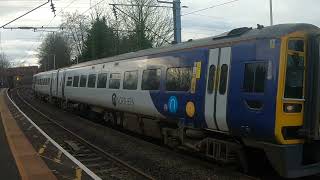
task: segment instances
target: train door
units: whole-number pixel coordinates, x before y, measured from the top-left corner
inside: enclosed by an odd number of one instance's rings
[[[37,90],[35,88],[37,80],[36,76],[33,76],[32,87],[33,90]]]
[[[227,122],[227,116],[226,118],[227,110],[228,86],[231,55],[231,47],[226,47],[222,48],[211,49],[209,53],[208,72],[207,84],[205,100],[205,117],[208,127],[208,128],[223,131],[227,131],[229,130]]]
[[[57,94],[57,76],[58,72],[56,71],[52,73],[51,80],[51,84],[50,89],[51,87],[50,92],[51,90],[51,96],[56,96]]]
[[[58,73],[57,77],[58,76],[57,82],[58,80],[57,84],[58,82],[57,87],[58,97],[61,98],[63,98],[64,93],[63,95],[64,87],[63,89],[64,85],[64,80],[65,72],[63,70],[59,70]]]
[[[60,70],[58,70],[56,74],[55,88],[55,96],[57,96],[58,98],[59,94],[59,78],[60,78],[59,74]]]
[[[66,75],[66,71],[63,71],[62,82],[61,80],[62,84],[62,98],[65,98],[65,92],[64,94],[65,88],[65,83]]]
[[[53,89],[52,85],[53,87],[53,80],[54,82],[53,76],[54,78],[54,74],[52,71],[50,78],[50,83],[49,81],[50,85],[49,83],[50,93],[50,97],[52,97],[53,93],[52,89]]]

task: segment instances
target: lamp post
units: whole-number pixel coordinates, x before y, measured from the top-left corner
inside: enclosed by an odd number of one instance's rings
[[[47,55],[47,62],[45,67],[45,71],[46,71],[48,67],[48,71],[50,68],[50,64],[49,60],[51,59],[50,56],[53,56],[53,68],[55,71],[56,67],[56,54],[49,54],[49,58]]]
[[[56,56],[57,55],[53,54],[54,67],[54,71],[56,68]]]
[[[273,9],[272,0],[270,0],[270,24],[272,27],[273,23]]]

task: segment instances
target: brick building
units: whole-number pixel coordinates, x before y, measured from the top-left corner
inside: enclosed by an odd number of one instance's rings
[[[32,83],[32,78],[34,74],[38,73],[39,70],[38,66],[28,66],[24,67],[17,67],[0,70],[0,86],[3,87],[15,87],[21,85],[31,85]]]

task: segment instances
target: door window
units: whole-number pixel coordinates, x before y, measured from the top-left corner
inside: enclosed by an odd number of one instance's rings
[[[303,56],[295,55],[288,55],[287,62],[286,78],[285,89],[284,97],[286,98],[301,99],[303,98],[303,94],[304,76],[304,69],[305,71],[304,62],[304,58]]]
[[[209,94],[212,94],[214,89],[215,79],[216,68],[215,65],[211,65],[209,69],[208,83],[207,90]]]
[[[223,95],[226,93],[227,84],[228,76],[228,66],[227,64],[223,64],[221,67],[220,80],[219,88],[219,92],[222,96]]]
[[[67,83],[66,86],[71,86],[72,84],[72,77],[68,77],[67,79]]]

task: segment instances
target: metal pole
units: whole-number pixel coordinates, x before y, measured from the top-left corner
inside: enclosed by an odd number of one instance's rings
[[[56,68],[56,56],[57,55],[53,54],[54,66],[54,71]]]
[[[270,0],[270,24],[272,27],[273,23],[273,11],[272,0]]]
[[[174,24],[174,39],[176,43],[181,43],[181,38],[182,40],[181,35],[181,4],[180,0],[173,0],[173,8]]]

